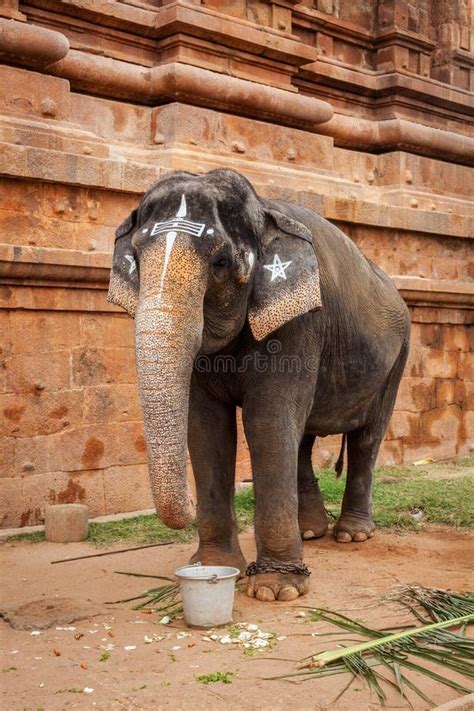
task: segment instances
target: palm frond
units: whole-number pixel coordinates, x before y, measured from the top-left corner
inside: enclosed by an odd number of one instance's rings
[[[130,575],[134,577],[147,577],[171,581],[170,583],[155,588],[151,588],[136,596],[104,604],[118,604],[143,600],[132,608],[135,610],[148,610],[166,615],[171,619],[182,613],[183,609],[181,603],[179,583],[172,582],[170,578],[162,576],[149,576],[133,573],[126,573],[119,571],[115,571],[119,574],[124,575]]]
[[[410,627],[405,625],[395,630],[373,629],[340,613],[325,609],[310,609],[311,619],[332,624],[352,636],[357,635],[363,639],[354,644],[318,653],[303,658],[298,664],[298,671],[274,678],[298,677],[302,680],[349,672],[353,678],[363,679],[383,704],[386,699],[383,684],[394,686],[411,706],[406,691],[410,690],[430,705],[435,705],[426,693],[407,676],[407,672],[415,672],[462,693],[468,693],[472,691],[460,682],[432,669],[433,664],[438,665],[444,671],[451,671],[468,678],[474,677],[474,639],[465,636],[466,627],[474,621],[474,594],[410,586],[401,586],[391,593],[389,599],[400,603],[411,611],[422,625]],[[382,666],[391,673],[389,678],[378,670]],[[338,696],[342,695],[349,685],[347,685]]]

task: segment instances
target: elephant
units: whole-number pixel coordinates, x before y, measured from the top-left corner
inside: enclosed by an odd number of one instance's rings
[[[308,592],[310,571],[303,562],[303,539],[322,537],[328,529],[328,519],[310,457],[316,437],[343,434],[343,443],[336,469],[340,474],[346,450],[347,470],[341,513],[333,528],[336,542],[362,542],[374,536],[371,508],[372,470],[390,418],[409,349],[409,311],[390,278],[363,254],[348,236],[312,210],[280,200],[260,198],[247,178],[230,169],[219,168],[204,174],[173,170],[157,181],[117,229],[108,298],[135,318],[135,350],[152,492],[158,516],[171,528],[184,528],[196,515],[187,483],[186,456],[188,446],[196,484],[196,506],[199,546],[191,562],[236,566],[247,578],[247,594],[262,601],[293,600]],[[248,566],[240,549],[234,505],[237,407],[241,409],[254,480],[256,560]]]

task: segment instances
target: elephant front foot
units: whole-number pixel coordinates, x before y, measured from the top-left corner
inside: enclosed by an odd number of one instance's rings
[[[268,566],[252,563],[247,570],[248,575],[249,574],[246,593],[248,597],[254,597],[261,601],[270,602],[277,601],[291,601],[308,592],[309,588],[309,572],[305,565],[300,564],[280,566],[288,568],[295,567],[295,572],[282,572],[278,571],[264,572],[257,572],[259,567],[263,568]],[[296,572],[299,568],[302,572]]]
[[[235,550],[225,550],[215,547],[204,546],[200,545],[197,551],[191,558],[189,562],[191,564],[200,563],[207,566],[230,566],[240,569],[240,578],[245,575],[247,564],[243,555],[239,548]]]
[[[328,517],[324,505],[323,498],[319,490],[299,492],[298,522],[302,538],[306,540],[322,537],[326,534],[328,527]]]
[[[335,525],[333,533],[337,541],[342,543],[355,542],[362,542],[374,536],[375,525],[370,515],[363,515],[350,512],[343,512]]]

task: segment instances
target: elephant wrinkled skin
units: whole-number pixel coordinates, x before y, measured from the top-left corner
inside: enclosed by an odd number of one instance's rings
[[[255,520],[257,560],[249,576],[247,593],[261,600],[291,600],[308,591],[308,576],[302,565],[302,539],[324,536],[328,525],[323,499],[311,466],[311,452],[316,437],[342,433],[347,444],[347,479],[340,518],[333,529],[337,542],[363,541],[373,536],[374,526],[371,516],[371,479],[376,457],[389,420],[408,353],[409,339],[409,313],[391,280],[362,254],[340,230],[307,208],[258,197],[248,180],[233,171],[220,169],[200,176],[185,172],[172,172],[156,183],[117,230],[108,299],[135,317],[138,382],[143,411],[152,490],[158,514],[169,527],[182,528],[195,516],[187,485],[185,459],[188,444],[196,482],[199,547],[193,559],[204,563],[237,565],[243,573],[246,565],[240,549],[233,501],[236,451],[236,408],[240,406],[251,457],[256,501]]]

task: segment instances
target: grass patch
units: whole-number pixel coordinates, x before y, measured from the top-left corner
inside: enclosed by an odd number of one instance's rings
[[[96,545],[105,546],[114,543],[129,543],[144,544],[170,541],[177,542],[187,542],[193,539],[196,533],[196,528],[194,524],[182,530],[173,530],[169,528],[155,515],[142,515],[131,518],[108,522],[92,522],[89,526],[88,541]]]
[[[228,672],[217,672],[210,674],[197,676],[195,678],[197,682],[207,685],[211,683],[221,682],[225,684],[231,684],[231,677],[236,676],[235,672],[226,671]]]
[[[456,467],[470,467],[474,466],[474,454],[470,454],[460,458],[452,462],[452,465]]]
[[[43,542],[45,539],[44,532],[40,531],[39,532],[29,533],[23,533],[11,536],[5,542],[11,542],[20,541],[25,542],[36,543]]]
[[[98,546],[106,546],[119,543],[128,544],[149,544],[161,542],[189,542],[196,536],[197,532],[196,524],[192,524],[183,530],[174,530],[169,528],[154,514],[136,516],[121,520],[106,522],[93,522],[89,524],[88,542]],[[238,526],[240,531],[244,530],[253,522],[254,500],[252,488],[236,493],[236,509]],[[36,543],[45,541],[44,532],[25,533],[27,532],[8,537],[7,542],[22,541],[32,543]]]
[[[439,463],[422,467],[379,467],[375,473],[373,495],[374,520],[378,528],[398,528],[408,530],[419,530],[424,523],[443,524],[459,529],[474,528],[474,511],[472,489],[472,476],[459,474],[463,469],[474,466],[474,456],[469,456],[448,464],[449,470],[458,470],[452,478],[433,478],[433,474],[441,469]],[[109,522],[92,522],[89,526],[88,542],[98,546],[108,546],[118,544],[142,544],[164,542],[190,542],[196,535],[195,523],[180,531],[167,528],[156,515],[150,514]],[[345,475],[337,480],[333,470],[320,470],[318,475],[328,511],[338,518],[345,484]],[[235,500],[238,526],[241,531],[252,524],[254,511],[254,493],[252,487],[236,493]],[[24,541],[32,543],[44,541],[44,532],[19,534],[11,537],[7,541]]]
[[[394,467],[384,468],[376,470],[373,492],[373,506],[374,520],[378,528],[397,528],[413,530],[419,530],[421,523],[444,524],[458,529],[474,527],[474,513],[472,489],[473,481],[469,475],[450,479],[430,479],[427,471],[403,470]],[[337,517],[340,510],[340,505],[345,485],[345,479],[336,480],[333,472],[325,470],[319,473],[320,485],[324,495],[327,509]],[[421,520],[412,514],[416,512],[421,512]]]

